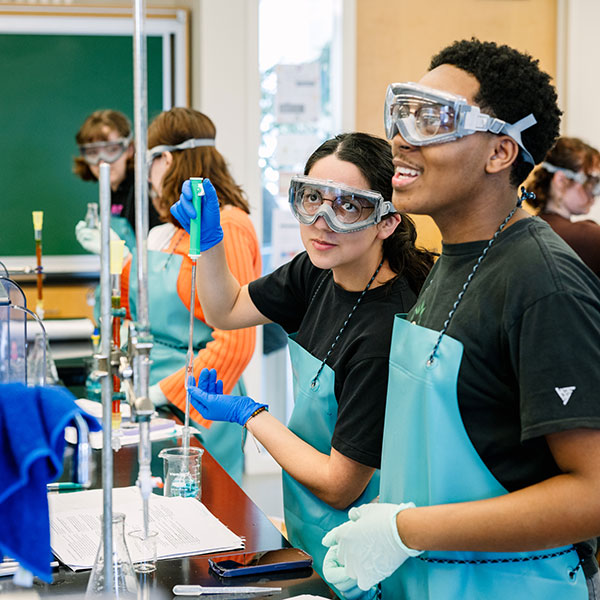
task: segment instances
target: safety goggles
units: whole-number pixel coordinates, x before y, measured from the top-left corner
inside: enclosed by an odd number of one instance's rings
[[[547,162],[541,163],[541,167],[550,173],[561,172],[569,179],[581,184],[593,197],[600,196],[600,175],[591,175],[581,172],[576,172],[566,168],[553,165]]]
[[[80,152],[81,156],[88,165],[95,166],[102,162],[111,164],[118,160],[128,148],[132,140],[132,135],[125,138],[120,138],[116,140],[112,140],[89,143],[79,145]]]
[[[214,146],[215,142],[214,138],[192,138],[175,145],[158,145],[146,151],[146,159],[148,166],[163,153],[167,151],[171,152],[176,151],[195,148],[205,146]]]
[[[314,179],[303,176],[294,176],[291,180],[289,191],[289,200],[292,212],[298,221],[305,225],[313,224],[319,217],[323,217],[328,226],[337,233],[347,233],[361,230],[380,222],[384,216],[396,212],[391,201],[385,201],[380,193],[373,191],[359,189],[329,180]]]
[[[480,112],[479,107],[468,104],[465,98],[414,83],[391,83],[387,88],[384,116],[385,128],[388,139],[392,139],[398,132],[409,143],[415,146],[419,146],[449,142],[477,132],[489,132],[495,134],[505,134],[515,140],[521,149],[524,160],[535,165],[531,155],[524,146],[521,137],[521,132],[535,124],[536,118],[531,114],[512,124]]]

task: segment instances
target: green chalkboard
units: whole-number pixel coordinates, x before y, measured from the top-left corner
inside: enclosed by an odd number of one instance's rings
[[[31,211],[44,210],[43,241],[44,255],[85,254],[74,236],[76,222],[84,217],[87,203],[98,200],[98,185],[94,182],[83,182],[72,173],[72,159],[78,152],[74,136],[85,119],[94,109],[109,108],[120,110],[133,119],[133,49],[131,36],[89,35],[32,35],[2,34],[0,42],[0,256],[31,255],[35,253]],[[150,120],[162,110],[162,38],[157,35],[147,38],[148,74],[148,114]]]

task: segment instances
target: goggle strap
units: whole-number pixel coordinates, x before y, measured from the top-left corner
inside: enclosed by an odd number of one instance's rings
[[[179,144],[175,145],[160,145],[155,147],[151,149],[154,154],[160,152],[160,154],[166,151],[181,150],[190,149],[198,147],[207,146],[214,146],[215,142],[214,138],[193,138],[185,141]]]
[[[587,180],[587,176],[581,173],[577,173],[567,168],[562,167],[558,167],[547,162],[541,163],[541,167],[550,173],[560,172],[564,173],[566,177],[574,181],[583,185]]]
[[[532,113],[530,114],[513,124],[505,123],[505,124],[501,131],[503,133],[514,139],[523,151],[523,157],[525,161],[535,165],[535,163],[532,156],[526,149],[522,141],[521,136],[521,132],[536,124],[537,121]]]
[[[198,147],[215,146],[215,138],[192,138],[175,145],[158,145],[146,151],[146,159],[148,163],[153,159],[151,158],[160,156],[163,152],[190,149]]]
[[[398,212],[395,208],[392,202],[388,201],[385,201],[380,204],[380,208],[378,212],[378,223],[382,217],[391,214]]]

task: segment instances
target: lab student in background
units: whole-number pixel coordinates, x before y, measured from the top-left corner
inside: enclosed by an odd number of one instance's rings
[[[228,393],[243,394],[242,373],[252,356],[255,345],[255,328],[228,331],[219,330],[205,316],[204,306],[195,295],[194,307],[190,307],[192,262],[188,255],[190,248],[190,236],[171,215],[170,208],[178,199],[182,183],[191,176],[210,177],[219,193],[224,252],[228,267],[239,282],[247,283],[261,274],[261,260],[258,240],[249,216],[249,204],[243,191],[232,178],[225,159],[215,147],[216,128],[208,116],[188,108],[174,108],[158,115],[148,128],[148,167],[152,202],[164,223],[150,230],[147,241],[149,314],[153,343],[149,395],[155,406],[167,406],[175,412],[185,411],[185,369],[189,338],[189,310],[195,311],[193,339],[195,355],[193,369],[196,378],[204,367],[217,369],[223,374],[224,388]],[[230,423],[214,423],[204,418],[192,407],[190,417],[206,448],[237,482],[241,483],[243,464],[241,433],[238,427]],[[122,279],[122,295],[128,318],[136,319],[137,283],[135,256],[125,263]],[[208,279],[202,281],[202,286],[213,285]]]
[[[508,47],[473,39],[452,44],[433,57],[429,71],[416,83],[391,83],[386,100],[386,127],[394,155],[393,200],[397,210],[432,216],[442,233],[443,249],[407,319],[396,317],[392,338],[379,502],[351,510],[348,521],[326,535],[325,577],[330,581],[352,577],[363,590],[380,582],[384,599],[539,600],[581,600],[598,597],[598,567],[594,554],[596,536],[600,535],[600,282],[547,224],[519,207],[518,186],[552,146],[558,133],[560,115],[550,78],[531,57]]]
[[[550,151],[527,185],[528,191],[535,193],[535,199],[531,200],[531,205],[538,210],[538,215],[552,227],[596,274],[600,277],[600,225],[591,219],[572,221],[572,216],[588,215],[600,191],[600,152],[578,138],[561,137]]]
[[[276,321],[290,334],[289,345],[294,381],[295,405],[287,427],[264,410],[265,406],[247,397],[223,395],[215,372],[203,371],[191,395],[193,404],[207,418],[238,423],[246,427],[267,449],[283,469],[285,523],[290,541],[313,556],[315,569],[321,573],[325,548],[320,544],[325,531],[346,519],[347,507],[371,501],[378,495],[381,442],[387,385],[388,356],[393,315],[410,309],[433,261],[430,254],[415,247],[416,232],[411,219],[396,212],[391,202],[393,168],[390,147],[386,140],[361,133],[347,133],[324,142],[309,158],[302,176],[293,177],[289,193],[291,210],[299,222],[305,251],[269,275],[245,285],[229,272],[221,230],[220,194],[206,181],[201,218],[203,252],[198,267],[198,294],[210,322],[228,330]],[[190,184],[186,181],[180,201],[172,210],[185,228],[196,213],[191,203]],[[343,582],[337,586],[339,594],[344,592]]]
[[[86,118],[76,135],[76,140],[81,154],[74,158],[73,172],[84,181],[98,181],[100,162],[110,163],[111,213],[111,239],[120,238],[124,240],[129,251],[133,252],[135,247],[135,206],[134,173],[134,147],[130,122],[124,114],[116,110],[105,109],[94,112]],[[76,238],[85,249],[97,255],[100,251],[100,242],[99,227],[90,227],[82,220],[76,224]],[[157,211],[151,204],[149,210],[149,227],[151,228],[160,223]],[[82,218],[85,214],[85,210],[82,206]]]

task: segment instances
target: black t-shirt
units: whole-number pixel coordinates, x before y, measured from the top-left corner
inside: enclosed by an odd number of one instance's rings
[[[127,219],[135,234],[135,197],[134,174],[134,170],[128,170],[126,176],[117,189],[111,196],[111,205],[116,206],[122,206],[120,214],[116,215]],[[149,229],[157,225],[162,223],[162,222],[151,201],[149,201]]]
[[[600,429],[600,404],[597,397],[600,384],[600,281],[565,243],[540,218],[528,218],[517,222],[500,234],[481,263],[450,323],[447,334],[463,343],[464,349],[457,389],[459,408],[468,435],[481,458],[498,481],[509,491],[515,491],[560,473],[543,436],[551,433],[583,427]],[[408,319],[430,329],[441,330],[458,295],[487,243],[483,241],[443,246],[442,254],[430,274]]]
[[[335,396],[338,403],[338,414],[331,444],[338,452],[362,464],[376,468],[380,467],[382,438],[388,375],[389,353],[393,320],[395,313],[406,313],[417,298],[404,277],[397,277],[386,284],[368,291],[361,300],[327,360],[327,365],[335,372]],[[274,272],[249,284],[249,293],[254,304],[263,315],[282,326],[289,333],[296,333],[295,341],[318,360],[323,360],[361,293],[346,291],[335,283],[331,272],[315,268],[305,251]]]

